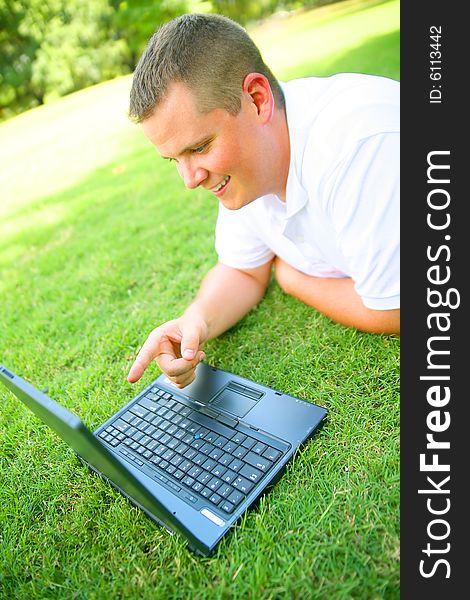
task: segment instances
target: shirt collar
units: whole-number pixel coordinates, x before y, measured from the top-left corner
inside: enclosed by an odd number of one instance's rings
[[[286,187],[286,218],[289,219],[305,207],[308,201],[308,195],[302,185],[302,167],[306,143],[308,138],[308,131],[304,126],[302,117],[304,112],[308,107],[302,106],[302,99],[292,88],[288,83],[280,82],[279,83],[284,93],[285,101],[285,107],[289,134],[290,148],[290,162]]]

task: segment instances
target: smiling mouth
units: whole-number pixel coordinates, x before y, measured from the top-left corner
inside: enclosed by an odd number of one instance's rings
[[[228,183],[230,179],[230,176],[226,176],[219,184],[211,188],[211,191],[215,193],[219,192],[223,189],[225,188],[225,187]]]

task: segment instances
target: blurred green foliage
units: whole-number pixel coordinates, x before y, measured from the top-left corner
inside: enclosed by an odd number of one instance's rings
[[[217,12],[230,17],[242,24],[263,18],[280,9],[288,10],[332,3],[340,0],[0,0],[0,120],[4,119],[63,95],[132,71],[148,39],[160,24],[184,12]]]

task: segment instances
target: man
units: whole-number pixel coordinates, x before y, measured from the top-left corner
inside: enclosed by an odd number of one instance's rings
[[[178,17],[161,28],[151,38],[135,70],[131,94],[130,115],[141,124],[145,134],[163,157],[173,161],[187,188],[204,187],[220,201],[215,243],[220,262],[205,276],[197,296],[181,317],[158,326],[148,337],[128,375],[129,382],[136,382],[153,359],[176,386],[183,387],[194,381],[196,365],[204,358],[203,344],[230,328],[263,298],[273,269],[281,288],[337,322],[371,333],[399,333],[398,119],[399,83],[385,78],[346,73],[328,78],[306,78],[282,84],[276,80],[243,28],[221,15],[187,15]]]

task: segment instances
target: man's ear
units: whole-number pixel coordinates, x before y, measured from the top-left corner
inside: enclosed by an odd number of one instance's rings
[[[249,99],[256,109],[260,120],[264,124],[268,123],[271,119],[274,111],[274,97],[268,80],[263,74],[257,73],[250,73],[245,78],[243,82],[243,92],[248,95]]]

